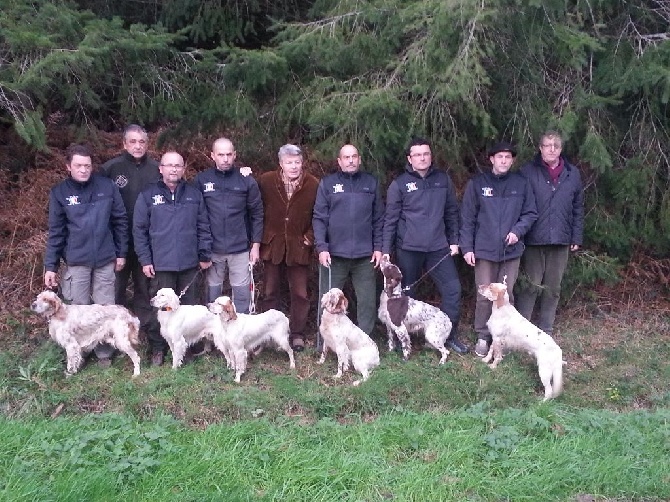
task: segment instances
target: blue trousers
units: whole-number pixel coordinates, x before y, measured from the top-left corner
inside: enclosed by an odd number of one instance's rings
[[[461,286],[458,274],[453,258],[448,247],[437,251],[425,252],[411,251],[400,249],[396,250],[397,264],[403,275],[403,287],[414,284],[422,275],[423,271],[428,271],[436,286],[441,296],[440,310],[448,316],[452,323],[452,336],[456,336],[458,326],[460,318],[461,296]],[[415,285],[408,292],[408,296],[415,298]]]

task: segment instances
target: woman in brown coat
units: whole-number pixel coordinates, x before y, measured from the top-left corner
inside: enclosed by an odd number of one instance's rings
[[[313,176],[302,171],[303,157],[299,146],[287,144],[280,148],[278,153],[280,169],[265,173],[258,179],[264,208],[264,225],[263,236],[260,248],[260,256],[264,263],[264,298],[261,304],[262,310],[279,309],[280,273],[285,269],[290,291],[290,337],[292,348],[296,351],[304,350],[305,329],[310,305],[307,290],[307,283],[310,261],[312,260],[314,239],[312,227],[312,213],[319,181]]]

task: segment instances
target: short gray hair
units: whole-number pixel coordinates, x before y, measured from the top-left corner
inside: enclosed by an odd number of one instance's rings
[[[137,124],[131,124],[127,126],[126,126],[123,131],[123,139],[125,140],[128,133],[132,132],[136,132],[144,135],[148,137],[148,134],[145,128]]]
[[[281,146],[278,152],[278,157],[281,162],[282,157],[287,156],[300,156],[302,159],[302,152],[300,148],[296,145],[292,144],[286,144]]]

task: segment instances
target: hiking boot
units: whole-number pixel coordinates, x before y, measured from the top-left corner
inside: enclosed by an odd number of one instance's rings
[[[151,356],[151,365],[154,366],[160,366],[163,364],[164,360],[164,354],[161,352],[153,352]]]
[[[112,363],[112,362],[111,358],[107,357],[102,357],[104,358],[99,358],[97,364],[99,368],[103,369],[107,369],[111,367]]]
[[[447,347],[452,350],[459,354],[463,355],[468,353],[469,347],[461,342],[457,338],[453,337],[447,340],[446,343]]]
[[[474,351],[476,356],[479,357],[484,357],[488,354],[489,346],[488,342],[486,340],[482,339],[478,339],[477,343],[476,343]]]

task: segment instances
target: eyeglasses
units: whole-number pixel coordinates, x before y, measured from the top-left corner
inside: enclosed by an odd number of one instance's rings
[[[414,153],[410,154],[410,157],[416,158],[421,157],[429,157],[432,155],[431,152],[416,152],[418,153]]]
[[[185,167],[184,165],[176,164],[161,164],[161,167],[164,167],[170,169],[175,169],[179,170],[184,168]]]
[[[541,148],[545,148],[548,149],[553,147],[553,148],[557,150],[561,149],[562,145],[559,143],[547,143],[539,145]]]

